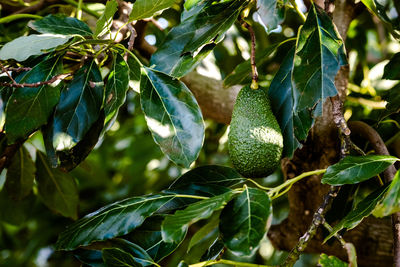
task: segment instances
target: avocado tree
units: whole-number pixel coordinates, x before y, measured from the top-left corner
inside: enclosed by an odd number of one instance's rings
[[[400,82],[400,3],[396,0],[317,0],[313,1],[277,0],[166,0],[107,1],[41,0],[34,1],[0,0],[0,127],[0,249],[0,266],[43,266],[49,263],[68,266],[208,266],[293,266],[304,253],[312,253],[320,266],[400,266],[400,173],[396,169],[400,155]]]

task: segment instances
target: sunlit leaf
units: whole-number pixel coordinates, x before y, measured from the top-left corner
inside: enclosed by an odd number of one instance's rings
[[[154,139],[168,158],[177,164],[187,167],[198,157],[204,138],[204,125],[200,109],[194,97],[187,87],[181,82],[172,78],[165,74],[148,68],[143,68],[141,79],[141,105],[146,117],[147,124],[152,133]]]
[[[157,12],[170,7],[171,6],[176,2],[178,1],[174,0],[136,0],[132,8],[129,18],[130,21],[135,20],[143,19],[146,18],[151,17]]]
[[[87,36],[92,35],[92,31],[87,24],[77,19],[72,17],[68,17],[60,15],[54,15],[50,14],[42,19],[34,21],[29,22],[28,26],[34,30],[41,33],[45,33],[67,35],[76,35]]]
[[[103,13],[96,23],[96,28],[94,33],[94,37],[96,37],[101,36],[105,34],[109,31],[112,24],[114,14],[115,14],[118,8],[118,4],[116,0],[111,0],[107,1],[105,9]]]
[[[346,267],[349,265],[334,256],[329,256],[325,254],[321,254],[318,262],[319,266],[324,267]]]
[[[285,9],[284,5],[282,5],[276,0],[258,0],[257,3],[259,18],[264,25],[267,29],[268,34],[269,33],[273,30],[277,29],[278,25],[283,22]]]
[[[374,216],[381,217],[387,216],[400,211],[400,171],[398,171],[395,176],[390,185],[382,201],[378,204],[373,212]]]

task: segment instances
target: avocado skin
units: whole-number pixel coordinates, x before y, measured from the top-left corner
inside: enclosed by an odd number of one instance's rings
[[[231,161],[239,173],[246,177],[252,178],[268,176],[275,171],[279,164],[283,148],[283,137],[278,123],[272,112],[266,89],[262,88],[255,90],[250,88],[250,86],[244,86],[239,93],[234,106],[228,139],[228,147]]]

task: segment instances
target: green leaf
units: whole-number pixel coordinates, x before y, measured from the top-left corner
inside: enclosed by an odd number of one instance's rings
[[[105,9],[103,13],[96,23],[96,28],[94,33],[94,37],[96,37],[101,36],[105,34],[109,31],[112,24],[114,14],[115,14],[118,8],[118,4],[116,0],[111,0],[107,1]]]
[[[185,0],[184,6],[186,10],[189,10],[194,6],[198,4],[202,1],[204,0]]]
[[[314,120],[311,113],[306,109],[298,113],[293,108],[294,104],[293,93],[293,85],[291,80],[292,74],[295,49],[293,48],[288,53],[281,64],[280,68],[271,83],[268,92],[272,109],[282,130],[284,144],[283,153],[284,156],[291,158],[295,150],[301,146],[300,141],[305,140],[311,127],[312,127]]]
[[[102,255],[102,251],[98,250],[78,249],[74,251],[74,256],[84,265],[82,266],[99,267],[106,267],[103,260]]]
[[[31,133],[43,125],[46,124],[60,98],[60,85],[55,86],[51,84],[34,87],[30,87],[16,88],[10,98],[6,108],[6,117],[5,128],[9,142],[13,143],[18,140],[27,138]],[[50,80],[55,75],[62,73],[62,62],[60,57],[53,57],[38,64],[31,70],[18,76],[15,80],[20,83],[33,83]]]
[[[73,219],[77,218],[79,199],[79,192],[75,180],[72,176],[57,169],[51,168],[47,163],[45,154],[37,150],[36,163],[36,167],[37,171],[36,175],[36,179],[39,195],[45,205],[52,210],[66,217],[69,217]]]
[[[32,189],[34,179],[36,170],[35,165],[30,156],[28,152],[25,148],[21,147],[14,156],[11,161],[11,163],[7,170],[6,180],[4,186],[11,198],[16,200],[20,200],[28,196]]]
[[[6,116],[5,114],[6,106],[10,97],[13,92],[13,88],[4,86],[2,87],[0,87],[0,128],[3,132],[4,130],[4,128]],[[0,82],[3,82],[8,83],[12,81],[7,77],[7,76],[4,76],[0,77]]]
[[[173,215],[168,215],[163,222],[162,227],[162,233],[163,241],[170,243],[180,243],[184,238],[190,225],[200,220],[209,218],[213,213],[213,212],[222,208],[233,197],[234,193],[230,190],[229,192],[207,199],[202,200],[190,205],[184,209],[176,211]]]
[[[140,264],[137,266],[153,266],[154,262],[152,258],[148,254],[145,250],[136,244],[135,244],[123,239],[111,239],[107,245],[107,248],[103,249],[103,257],[105,260],[104,252],[107,251],[111,257],[107,257],[107,261],[106,259],[105,262],[108,266],[127,266],[125,265],[111,265],[113,264],[124,263],[122,262],[131,263],[135,263]],[[117,249],[125,253],[117,252],[119,253],[114,253],[110,250]],[[137,265],[132,265],[135,266]]]
[[[297,114],[306,109],[314,110],[314,118],[322,114],[322,107],[326,98],[337,95],[337,90],[334,83],[335,77],[340,67],[346,63],[346,57],[343,42],[329,16],[320,8],[313,4],[310,9],[305,23],[299,32],[298,39],[294,61],[294,66],[292,76],[293,87],[294,109]]]
[[[268,33],[278,28],[279,25],[283,22],[285,9],[284,5],[280,4],[279,4],[277,0],[261,0],[257,1],[257,8],[258,8],[257,12],[259,15],[259,19],[262,24],[266,27]]]
[[[187,74],[197,66],[203,58],[205,58],[215,45],[217,37],[221,37],[229,28],[237,18],[243,5],[248,2],[245,0],[238,0],[219,3],[211,3],[214,1],[207,1],[199,6],[190,10],[190,12],[183,12],[183,14],[192,14],[184,18],[179,25],[173,28],[168,34],[163,42],[158,48],[156,52],[152,55],[150,63],[155,69],[175,77],[181,77]],[[201,47],[203,48],[194,56],[194,52]]]
[[[227,206],[223,210],[221,214],[219,227],[225,244],[228,248],[236,254],[242,256],[250,255],[258,246],[261,240],[268,230],[272,217],[272,203],[267,193],[259,189],[246,187],[242,193],[229,202]]]
[[[13,225],[21,225],[25,224],[32,213],[36,202],[36,197],[32,194],[31,194],[24,198],[20,200],[11,199],[7,190],[8,189],[4,189],[0,191],[0,221],[6,222]]]
[[[400,80],[400,53],[396,53],[390,60],[389,63],[385,65],[384,70],[383,79],[396,80]]]
[[[92,213],[87,215],[69,227],[60,235],[56,245],[57,249],[72,250],[80,246],[85,246],[90,244],[95,241],[100,241],[109,239],[126,234],[141,225],[146,218],[152,215],[173,200],[177,196],[171,195],[147,195],[149,196],[134,197],[113,203],[102,208]]]
[[[142,108],[146,116],[146,121],[155,141],[168,158],[177,164],[187,167],[198,157],[204,138],[204,123],[200,109],[194,97],[187,87],[181,82],[172,78],[165,74],[145,67],[142,69],[141,84],[141,92],[140,96]]]
[[[383,198],[388,187],[384,186],[376,190],[370,194],[364,199],[351,211],[337,224],[333,228],[331,233],[325,238],[324,243],[340,231],[345,228],[348,230],[352,229],[358,225],[363,219],[371,214],[376,206]]]
[[[107,248],[102,250],[103,258],[104,261],[107,267],[141,267],[142,265],[135,260],[133,256],[121,249],[117,248]]]
[[[67,87],[62,90],[60,100],[55,112],[53,132],[53,144],[55,148],[70,148],[76,143],[82,140],[85,135],[93,124],[98,119],[102,105],[103,105],[104,93],[102,78],[99,69],[94,61],[90,61],[77,71],[71,83]]]
[[[127,61],[129,68],[129,87],[132,88],[135,92],[139,93],[140,91],[140,83],[141,71],[141,67],[138,61],[131,56],[129,56]]]
[[[105,96],[105,108],[106,124],[113,117],[116,115],[119,109],[125,101],[126,97],[127,90],[129,89],[129,67],[122,56],[118,54],[114,54],[112,67],[109,75],[107,80]]]
[[[175,0],[136,0],[136,1],[133,5],[129,18],[130,21],[142,19],[154,16],[155,13],[170,7],[171,6],[176,2],[178,1]]]
[[[373,212],[374,216],[378,217],[382,217],[391,215],[392,214],[400,211],[400,171],[398,171],[395,176],[388,189],[382,201],[378,204]]]
[[[46,50],[54,48],[58,46],[66,43],[72,36],[68,36],[56,34],[31,34],[33,35],[19,37],[10,42],[6,43],[0,50],[0,60],[14,59],[19,62],[24,61],[31,56],[37,55],[41,55],[48,52]]]
[[[318,263],[319,265],[317,266],[326,267],[346,267],[349,265],[336,257],[334,256],[329,256],[323,253],[320,256]]]
[[[72,17],[68,17],[60,15],[52,15],[50,14],[42,19],[34,21],[29,22],[28,26],[34,30],[41,33],[45,33],[65,35],[76,35],[87,36],[92,35],[92,31],[87,24],[77,19]]]
[[[336,186],[346,184],[355,184],[366,180],[377,175],[400,159],[392,156],[374,155],[368,155],[366,156],[348,156],[343,159],[339,162],[329,167],[326,172],[322,178],[322,183],[325,184],[335,185]]]

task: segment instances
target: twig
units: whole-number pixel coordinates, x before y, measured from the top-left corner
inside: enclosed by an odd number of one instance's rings
[[[297,4],[295,0],[290,0],[290,2],[298,15],[299,15],[303,22],[303,24],[306,20],[306,17],[302,11],[300,9]]]
[[[327,13],[330,18],[334,17],[333,16],[334,6],[335,8],[334,4],[335,0],[325,0],[324,3],[324,9],[326,13]]]
[[[359,135],[369,141],[371,145],[377,154],[384,155],[390,155],[388,150],[384,142],[378,133],[372,127],[365,123],[360,121],[354,121],[349,123],[349,126],[353,132]],[[393,237],[394,267],[400,267],[400,212],[392,214],[392,225]],[[384,176],[385,182],[389,182],[393,180],[394,176],[396,173],[396,168],[392,165],[384,171]]]
[[[258,75],[255,58],[255,53],[256,39],[254,31],[252,27],[247,22],[243,21],[242,25],[249,31],[251,38],[251,59],[252,77],[252,81],[251,88],[254,89],[258,89]]]
[[[29,87],[30,88],[39,87],[39,86],[51,84],[58,80],[62,80],[71,75],[72,74],[61,74],[53,77],[49,80],[40,82],[32,83],[17,83],[11,78],[13,82],[12,83],[8,83],[0,82],[0,86],[3,86],[17,88]]]
[[[2,69],[0,73],[1,74],[5,72],[18,72],[16,73],[24,71],[29,71],[33,68],[25,67],[17,67],[19,68],[13,67],[2,67]]]

